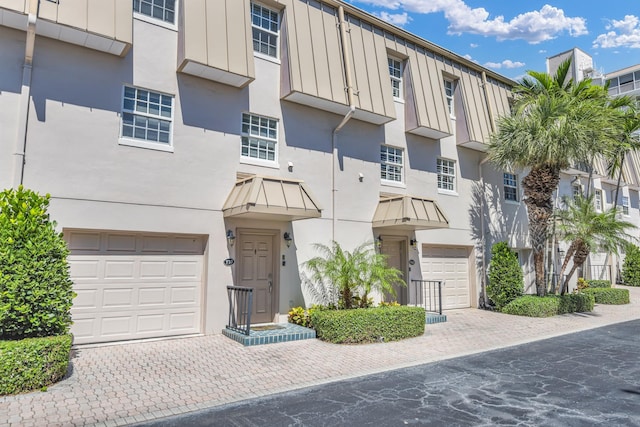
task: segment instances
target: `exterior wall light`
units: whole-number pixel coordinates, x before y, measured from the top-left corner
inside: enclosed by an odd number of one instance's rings
[[[289,232],[284,232],[283,237],[288,248],[289,247],[290,247],[292,243],[292,238]]]
[[[227,243],[228,241],[229,246],[233,246],[235,242],[236,237],[231,229],[228,229],[226,233]]]
[[[376,246],[379,250],[382,247],[383,239],[381,235],[379,235],[376,240]]]
[[[410,241],[410,245],[413,249],[417,249],[417,239],[411,239]]]

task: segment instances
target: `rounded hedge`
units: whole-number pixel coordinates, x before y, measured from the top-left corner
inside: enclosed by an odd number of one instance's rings
[[[498,242],[492,246],[492,255],[488,273],[487,295],[499,310],[500,309],[523,294],[524,288],[523,273],[515,252],[509,248],[506,242]]]
[[[67,334],[71,321],[70,310],[74,295],[67,262],[68,250],[61,233],[55,231],[55,222],[50,221],[47,211],[50,196],[41,196],[20,186],[17,190],[6,190],[0,193],[0,339],[19,339],[31,337],[40,337]]]
[[[622,269],[622,280],[625,285],[630,286],[640,286],[640,249],[635,245],[629,244],[626,249],[626,253]]]
[[[589,288],[611,288],[611,281],[607,280],[587,280],[586,283],[587,283]]]
[[[601,304],[614,305],[619,305],[626,304],[630,303],[630,297],[628,289],[611,288],[588,288],[582,291],[583,293],[591,295],[595,298],[595,303]]]
[[[366,343],[399,340],[424,334],[426,319],[426,314],[424,309],[420,307],[396,306],[340,310],[318,310],[310,313],[310,319],[319,339],[335,343]]]
[[[516,299],[504,307],[501,312],[509,314],[532,317],[548,317],[556,315],[577,312],[589,312],[593,310],[595,300],[593,296],[589,294],[577,293],[578,294],[550,295],[543,297],[532,295],[526,295]]]

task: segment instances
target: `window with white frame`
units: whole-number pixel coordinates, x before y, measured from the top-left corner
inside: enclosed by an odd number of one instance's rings
[[[598,212],[603,210],[603,195],[602,190],[597,189],[595,190],[594,199],[595,208]]]
[[[133,10],[138,13],[158,19],[167,23],[174,24],[175,22],[175,14],[176,0],[133,0]]]
[[[455,83],[453,80],[445,79],[444,82],[445,95],[447,104],[447,107],[451,117],[455,117],[454,101]]]
[[[451,191],[455,191],[455,161],[451,160],[443,159],[437,159],[437,181],[438,189]]]
[[[580,185],[573,185],[572,188],[572,194],[574,201],[578,201],[577,200],[581,195],[582,197],[582,186]]]
[[[241,141],[241,157],[263,160],[274,162],[277,160],[278,122],[276,119],[245,113],[243,113],[242,118]]]
[[[518,200],[518,192],[517,175],[515,174],[505,172],[503,175],[504,195],[505,200],[517,202]]]
[[[279,16],[278,12],[256,3],[251,3],[251,13],[252,27],[253,47],[254,51],[274,58],[278,58]]]
[[[386,181],[403,182],[403,177],[402,173],[403,165],[403,151],[402,149],[385,145],[382,145],[380,151],[381,179]]]
[[[627,216],[630,214],[629,209],[630,206],[629,201],[629,197],[627,196],[622,196],[622,213]]]
[[[127,139],[132,139],[167,145],[171,145],[171,140],[173,113],[173,96],[133,87],[125,86],[123,99],[121,137]]]
[[[391,84],[393,97],[397,99],[402,99],[402,63],[400,60],[390,57],[388,57],[388,64]]]

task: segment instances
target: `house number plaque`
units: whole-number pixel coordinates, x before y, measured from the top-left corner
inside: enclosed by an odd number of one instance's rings
[[[235,261],[234,260],[233,258],[228,258],[223,261],[223,262],[225,266],[229,266],[233,265]]]

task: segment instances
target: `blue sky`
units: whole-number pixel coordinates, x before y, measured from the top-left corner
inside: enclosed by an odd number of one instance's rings
[[[551,0],[545,1],[527,0],[347,0],[355,6],[373,14],[393,24],[508,77],[519,80],[527,70],[546,71],[546,57],[577,47],[591,55],[596,69],[606,73],[640,63],[640,0],[610,0],[604,1],[584,0]]]

